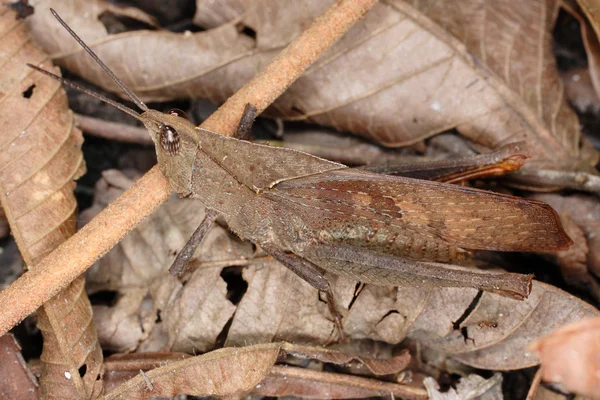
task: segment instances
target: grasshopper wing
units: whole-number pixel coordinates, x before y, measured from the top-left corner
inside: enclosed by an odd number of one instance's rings
[[[323,243],[342,243],[420,260],[450,261],[459,258],[460,249],[482,249],[502,251],[553,251],[565,249],[573,243],[563,229],[557,214],[549,205],[536,201],[453,185],[401,177],[394,177],[349,169],[322,173],[279,183],[264,195],[284,207],[294,209],[286,215],[293,215],[297,241],[314,240]]]

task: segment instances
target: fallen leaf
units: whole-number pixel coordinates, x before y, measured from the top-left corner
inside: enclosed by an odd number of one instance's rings
[[[298,357],[314,359],[326,363],[331,363],[339,365],[347,364],[353,361],[359,362],[365,366],[375,375],[386,375],[399,373],[407,367],[411,358],[406,349],[396,356],[386,359],[367,357],[341,351],[312,346],[286,343],[281,347],[287,354]]]
[[[526,349],[529,342],[564,324],[599,314],[598,310],[577,298],[549,285],[534,281],[530,296],[524,301],[512,300],[495,294],[484,292],[477,298],[477,291],[473,289],[445,288],[426,290],[415,288],[399,288],[395,289],[371,286],[366,286],[355,301],[345,322],[346,332],[366,332],[371,338],[396,343],[407,336],[473,367],[494,370],[511,370],[537,365],[539,359]],[[365,323],[357,321],[359,315],[364,315]],[[353,333],[354,338],[364,337]],[[456,321],[462,322],[455,328]]]
[[[540,193],[531,197],[549,204],[561,215],[563,215],[572,220],[583,232],[586,243],[587,251],[585,251],[585,264],[588,271],[588,277],[584,280],[593,279],[600,280],[600,202],[596,196],[590,196],[583,194],[557,195],[558,194]],[[581,244],[576,241],[578,247],[583,247],[584,244]]]
[[[589,72],[591,79],[592,87],[595,89],[597,96],[600,96],[600,43],[599,39],[600,31],[600,13],[598,12],[600,4],[597,0],[577,0],[580,9],[572,2],[566,2],[569,6],[567,9],[571,15],[579,21],[583,42],[587,53]],[[580,16],[581,10],[587,19]]]
[[[11,399],[33,400],[38,399],[38,384],[37,380],[29,369],[21,353],[21,348],[16,341],[13,335],[9,333],[0,337],[0,398]]]
[[[556,252],[556,258],[560,266],[563,277],[568,284],[579,288],[586,291],[590,295],[600,304],[600,284],[595,276],[588,271],[587,258],[589,250],[585,233],[567,214],[561,218],[565,230],[574,243],[567,251]]]
[[[314,65],[267,110],[270,115],[295,120],[301,119],[368,136],[388,146],[405,146],[453,128],[482,147],[494,148],[510,141],[527,139],[538,168],[563,168],[594,174],[590,168],[599,158],[582,137],[576,116],[566,103],[552,52],[552,27],[560,5],[557,1],[514,3],[507,0],[488,4],[478,0],[471,0],[457,7],[452,3],[415,2],[415,6],[399,0],[390,0],[377,5],[323,58]],[[232,22],[204,32],[180,34],[140,31],[108,36],[104,27],[97,21],[92,1],[77,6],[90,7],[88,15],[67,5],[57,6],[59,12],[81,35],[136,93],[147,100],[199,97],[221,102],[248,80],[330,3],[315,0],[292,6],[286,2],[253,2],[236,21],[256,31],[256,41],[238,31]],[[56,27],[56,23],[44,8],[40,7],[30,22],[40,43],[51,53],[61,53],[56,59],[60,64],[102,87],[116,92],[115,86],[66,34]],[[240,11],[238,2],[230,2],[222,18],[208,12],[208,18],[220,22]],[[124,59],[120,56],[125,48],[152,48],[153,52],[137,52]],[[177,68],[172,68],[172,59],[178,59]],[[584,141],[585,152],[580,149],[579,141]]]
[[[252,390],[266,376],[277,359],[282,344],[273,343],[240,348],[228,348],[217,350],[200,356],[192,357],[170,363],[146,372],[145,376],[139,375],[122,384],[114,391],[105,396],[104,400],[117,399],[125,399],[129,400],[144,399],[151,397],[173,397],[179,394],[186,394],[196,396],[224,396],[243,393]],[[151,383],[152,390],[147,386],[145,378]]]
[[[416,399],[427,397],[424,390],[419,388],[361,377],[312,369],[297,368],[289,366],[273,366],[267,375],[251,389],[252,393],[275,396],[281,396],[293,393],[297,395],[310,393],[310,398],[358,398],[393,393],[401,398]],[[337,365],[344,365],[354,360],[369,368],[385,374],[397,373],[407,365],[410,357],[406,351],[397,356],[387,359],[378,359],[359,356],[339,351],[310,346],[285,343],[274,343],[267,345],[260,345],[228,349],[225,358],[232,360],[237,352],[258,352],[276,348],[280,349],[277,359],[272,361],[289,364],[289,357],[298,357],[312,359]],[[120,382],[140,375],[140,370],[147,371],[158,366],[166,370],[172,365],[168,365],[183,358],[192,361],[187,355],[179,353],[144,353],[140,354],[118,355],[109,357],[106,362],[107,374],[105,378],[107,387],[117,387]],[[225,372],[234,366],[240,369],[255,367],[251,363],[230,366],[228,360],[224,360]],[[196,357],[195,364],[211,363],[212,358],[204,356]],[[151,373],[146,374],[147,380],[142,377],[148,389],[148,381],[154,389],[154,380]],[[161,394],[153,389],[155,397]],[[209,354],[219,354],[222,349]],[[186,389],[182,387],[180,390],[187,393]]]
[[[48,56],[32,44],[25,24],[15,18],[15,13],[3,2],[0,11],[0,35],[4,38],[0,60],[3,69],[0,75],[0,133],[0,144],[3,150],[0,154],[0,201],[9,222],[11,230],[28,268],[36,268],[35,264],[75,232],[76,201],[73,195],[74,181],[84,173],[85,166],[80,148],[83,140],[80,131],[74,127],[72,112],[68,109],[66,95],[59,82],[48,78],[25,67],[25,61],[52,69]],[[38,326],[44,338],[44,348],[40,358],[43,364],[40,380],[40,396],[46,398],[96,398],[102,393],[102,353],[92,321],[92,310],[84,289],[85,280],[81,276],[38,311]]]
[[[594,89],[589,71],[588,69],[580,68],[579,68],[566,71],[561,74],[565,87],[565,93],[571,104],[581,113],[589,113],[598,114],[600,111],[600,99],[597,93]]]
[[[447,391],[443,393],[439,391],[439,386],[433,378],[426,378],[424,382],[431,400],[503,400],[502,389],[502,375],[497,373],[490,378],[486,379],[478,375],[472,374],[466,377],[461,378],[456,388],[451,388]]]
[[[274,366],[269,375],[259,384],[255,388],[254,392],[264,396],[274,396],[281,397],[288,396],[319,399],[341,399],[364,398],[390,396],[405,399],[427,399],[427,393],[422,389],[390,382],[386,382],[362,377],[346,375],[328,372],[297,368],[288,366]]]
[[[593,318],[580,321],[560,328],[548,335],[537,340],[531,344],[531,349],[539,353],[542,365],[543,380],[559,384],[567,390],[573,392],[596,398],[600,395],[600,360],[598,356],[600,352],[600,318]]]
[[[553,391],[544,387],[545,386],[539,386],[535,396],[533,400],[567,400],[568,398],[567,396]]]

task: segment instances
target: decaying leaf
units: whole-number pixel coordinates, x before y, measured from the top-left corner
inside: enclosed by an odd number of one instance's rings
[[[588,61],[589,73],[592,85],[598,95],[600,95],[600,14],[598,11],[600,4],[597,0],[577,0],[580,9],[572,2],[566,2],[569,6],[567,9],[573,17],[579,20],[583,42],[586,50]],[[584,14],[587,18],[583,18],[580,14]]]
[[[552,53],[551,30],[560,5],[557,1],[515,3],[507,0],[493,3],[471,0],[458,7],[451,3],[426,1],[411,4],[398,0],[390,0],[376,5],[329,53],[307,71],[268,111],[271,115],[294,119],[303,119],[368,136],[390,146],[404,146],[452,128],[482,146],[492,148],[511,141],[526,139],[539,166],[591,172],[589,165],[597,161],[598,155],[592,151],[580,152],[581,134],[576,116],[566,103]],[[193,34],[141,31],[109,36],[96,19],[97,12],[86,2],[78,7],[90,7],[88,15],[67,5],[57,6],[59,12],[81,35],[136,93],[147,100],[161,100],[185,97],[205,97],[220,103],[255,74],[284,45],[307,26],[330,2],[315,1],[294,5],[284,2],[255,2],[236,20],[257,32],[256,41],[238,31],[234,23],[224,24],[210,30]],[[54,28],[56,24],[44,8],[40,7],[30,23],[46,51],[61,54],[55,61],[101,86],[115,91],[114,85],[66,34]],[[229,18],[241,8],[232,1],[230,7],[223,7],[226,17],[216,17],[220,4],[204,11],[210,20],[217,21]],[[124,48],[154,49],[148,52],[139,51],[122,60],[121,54]],[[172,59],[178,59],[177,69],[172,67]],[[137,71],[135,78],[127,71]]]
[[[390,396],[405,399],[427,399],[427,393],[422,389],[390,382],[381,381],[362,377],[352,376],[328,372],[284,366],[274,366],[268,376],[256,386],[254,392],[264,396],[290,396],[317,399],[346,399],[371,397]]]
[[[546,202],[556,209],[558,213],[576,224],[580,231],[578,233],[576,227],[572,227],[573,232],[569,234],[581,239],[575,240],[576,248],[568,252],[558,254],[559,261],[568,262],[566,274],[572,276],[594,296],[598,297],[598,290],[597,285],[600,278],[600,202],[596,196],[590,196],[582,194],[561,195],[551,194],[535,194],[533,198]],[[577,272],[577,276],[573,276],[573,272]]]
[[[600,352],[600,317],[577,322],[560,328],[548,335],[536,341],[531,345],[531,349],[539,353],[543,377],[545,381],[559,384],[567,390],[596,398],[600,396],[600,360],[598,356]]]
[[[226,396],[251,391],[268,374],[278,357],[281,345],[276,343],[239,348],[227,348],[218,350],[199,356],[184,359],[151,370],[145,373],[146,377],[151,383],[151,390],[141,374],[121,385],[114,391],[105,396],[105,400],[116,399],[124,399],[131,400],[155,397],[152,392],[156,392],[157,397],[172,397],[181,393],[198,396]]]
[[[240,358],[238,354],[252,353],[252,357],[262,360],[261,353],[266,354],[278,349],[278,357],[266,359],[265,364],[272,363],[267,375],[256,381],[256,385],[251,389],[236,388],[235,384],[247,385],[245,379],[230,385],[224,382],[221,388],[216,390],[235,392],[240,390],[257,394],[276,396],[310,394],[310,398],[358,398],[393,393],[401,398],[414,399],[425,398],[425,390],[407,385],[391,383],[362,377],[322,371],[314,366],[310,369],[297,368],[290,366],[273,366],[276,361],[289,363],[289,356],[311,359],[340,366],[344,365],[354,360],[379,375],[395,374],[407,367],[410,357],[406,351],[397,356],[387,359],[375,359],[323,348],[285,343],[273,343],[217,351],[201,356],[191,358],[187,355],[179,353],[148,353],[112,356],[107,361],[107,387],[113,388],[126,379],[141,379],[147,390],[147,395],[164,396],[174,392],[185,393],[207,394],[210,388],[207,384],[204,388],[193,388],[185,382],[177,387],[168,387],[168,393],[163,393],[162,381],[156,387],[155,372],[141,374],[140,371],[148,371],[159,366],[163,373],[178,373],[182,368],[181,364],[186,364],[185,373],[192,374],[196,372],[202,373],[204,367],[210,368],[216,358],[220,360],[221,373],[228,377],[232,368],[240,370],[235,374],[244,375],[244,369],[253,369],[257,367],[250,362],[235,365],[235,360]],[[190,375],[189,380],[197,379],[206,380],[205,375],[195,377]],[[194,370],[188,365],[196,364]],[[254,376],[255,372],[249,372],[248,375]],[[123,395],[121,388],[116,391]],[[263,368],[261,362],[257,368]],[[130,383],[125,385],[131,387]]]
[[[431,400],[503,400],[502,389],[502,375],[497,373],[488,379],[485,379],[478,375],[473,374],[466,377],[461,378],[456,388],[450,388],[447,392],[441,393],[439,390],[439,386],[433,378],[426,378],[424,382]]]
[[[35,268],[36,263],[75,232],[76,201],[73,195],[74,181],[86,171],[81,149],[82,133],[74,127],[73,116],[68,107],[65,93],[59,83],[23,67],[26,62],[40,64],[47,68],[52,68],[47,56],[32,44],[26,27],[4,3],[0,7],[0,34],[3,38],[2,42],[0,82],[0,147],[0,200],[21,253],[29,268]],[[38,326],[44,337],[43,364],[40,386],[40,396],[66,399],[75,398],[96,398],[102,393],[102,354],[92,320],[92,310],[84,289],[84,278],[80,277],[61,293],[45,304],[38,314]]]
[[[21,349],[12,334],[5,334],[0,339],[0,398],[11,399],[33,400],[38,399],[38,384],[37,380],[30,371],[21,354]]]

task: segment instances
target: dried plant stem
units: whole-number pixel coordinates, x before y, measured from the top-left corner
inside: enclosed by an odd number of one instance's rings
[[[130,143],[135,143],[149,146],[154,144],[146,129],[125,124],[107,121],[87,116],[76,114],[75,116],[77,126],[86,133],[111,140],[113,140]]]
[[[527,395],[526,400],[534,400],[537,392],[541,383],[542,377],[542,367],[540,366],[536,372]]]
[[[125,235],[169,197],[171,191],[167,180],[156,166],[111,204],[82,229],[47,256],[32,270],[27,272],[10,286],[0,293],[0,335],[5,333],[68,285],[119,242]],[[243,87],[200,126],[229,136],[235,133],[240,116],[247,103],[255,105],[259,113],[270,104],[357,21],[375,4],[377,0],[340,0],[330,7],[313,25],[291,44],[259,74]]]

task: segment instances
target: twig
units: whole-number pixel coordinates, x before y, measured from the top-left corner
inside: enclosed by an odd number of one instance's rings
[[[541,382],[542,378],[542,366],[540,366],[536,372],[533,379],[529,390],[527,395],[526,400],[532,400],[535,398],[536,394]]]
[[[76,123],[79,128],[86,133],[96,136],[112,140],[130,143],[135,143],[145,145],[153,145],[153,142],[146,129],[125,124],[117,123],[78,114],[75,114]]]
[[[41,261],[34,269],[27,272],[0,294],[0,335],[5,333],[65,287],[117,244],[125,235],[169,197],[171,190],[168,182],[156,166],[78,232]],[[333,5],[321,16],[315,20],[314,24],[292,43],[260,73],[244,86],[200,126],[227,135],[235,134],[238,121],[246,104],[254,104],[260,113],[270,104],[320,56],[375,4],[377,0],[340,0]]]

